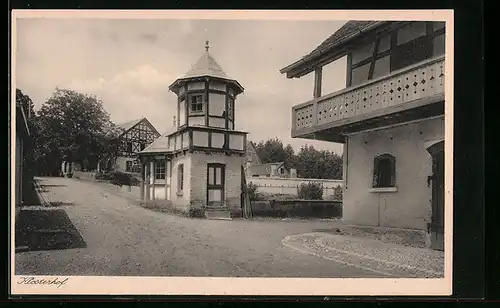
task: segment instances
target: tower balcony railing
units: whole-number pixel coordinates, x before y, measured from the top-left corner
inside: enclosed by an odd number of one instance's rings
[[[444,101],[445,57],[441,56],[424,61],[362,84],[340,90],[292,107],[292,137],[329,140],[325,135],[332,132],[340,133],[346,128],[355,125],[362,127],[361,123],[377,123],[376,125],[383,125],[383,121],[394,114],[403,113],[404,111]],[[378,122],[374,122],[373,119],[379,119]],[[330,136],[331,140],[335,141],[334,137]]]

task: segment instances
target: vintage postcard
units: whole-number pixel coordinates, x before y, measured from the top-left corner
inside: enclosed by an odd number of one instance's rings
[[[370,295],[450,295],[452,291],[453,65],[453,11],[84,11],[14,10],[12,14],[11,191],[11,295],[288,295],[347,296]]]

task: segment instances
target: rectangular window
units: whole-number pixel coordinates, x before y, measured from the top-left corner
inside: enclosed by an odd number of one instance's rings
[[[382,58],[376,59],[372,79],[375,79],[382,76],[387,75],[390,73],[390,55],[389,55]]]
[[[132,147],[132,145],[133,147],[132,142],[127,142],[126,144],[127,150],[125,150],[129,153],[132,153],[133,152]]]
[[[225,181],[225,166],[226,165],[222,164],[211,163],[207,165],[208,180],[207,178],[207,201],[209,206],[222,206],[224,201]]]
[[[357,49],[353,50],[352,55],[352,64],[356,64],[373,56],[374,42],[365,45]]]
[[[157,160],[155,163],[156,168],[155,169],[155,175],[156,179],[160,179],[164,180],[165,179],[166,167],[165,160]]]
[[[131,161],[126,161],[126,172],[132,172],[132,170],[133,162]]]
[[[178,176],[178,184],[177,191],[178,193],[182,193],[183,189],[184,179],[184,166],[183,164],[179,164],[178,167],[177,178]]]
[[[368,80],[371,63],[367,63],[367,64],[361,66],[353,69],[352,71],[351,78],[351,86],[357,85],[362,83]]]
[[[374,188],[391,187],[395,187],[395,157],[389,154],[384,154],[379,156],[375,157],[374,161],[373,186]]]
[[[203,95],[192,95],[191,94],[189,104],[190,102],[190,113],[202,113],[203,111]]]
[[[140,151],[144,150],[146,146],[145,143],[141,143],[140,146]]]

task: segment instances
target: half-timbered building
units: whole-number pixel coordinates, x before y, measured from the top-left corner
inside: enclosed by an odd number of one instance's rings
[[[116,125],[112,133],[119,139],[119,147],[117,156],[104,162],[104,166],[99,165],[99,169],[104,168],[108,170],[112,170],[125,172],[136,173],[140,173],[140,164],[136,156],[136,154],[143,150],[159,137],[160,137],[160,133],[156,129],[146,118],[141,118]]]
[[[235,130],[235,100],[244,90],[238,81],[227,76],[209,52],[207,41],[206,51],[187,74],[173,82],[169,88],[177,97],[177,117],[175,132],[162,136],[138,154],[143,165],[141,197],[145,202],[162,203],[180,212],[212,218],[222,218],[229,219],[235,216],[241,216],[241,180],[246,151],[246,132]]]
[[[342,143],[344,147],[344,164],[343,219],[359,225],[407,228],[425,230],[427,235],[427,244],[436,249],[443,249],[444,215],[444,111],[445,47],[445,23],[420,21],[407,22],[363,21],[349,21],[306,56],[281,70],[288,78],[299,78],[313,72],[315,79],[312,101],[300,102],[292,108],[292,137]],[[346,88],[333,93],[321,93],[323,68],[330,63],[341,58],[347,58],[347,71],[337,73],[346,75]]]

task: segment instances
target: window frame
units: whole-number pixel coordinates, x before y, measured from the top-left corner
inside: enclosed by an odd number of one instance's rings
[[[189,114],[189,115],[196,114],[194,115],[204,114],[205,110],[205,95],[202,93],[188,94]],[[202,100],[198,102],[193,102],[193,98],[198,98],[198,97]],[[201,108],[199,109],[194,109],[193,106],[198,106]]]
[[[165,180],[166,178],[166,160],[156,160],[155,163],[155,179],[158,180]],[[163,166],[163,168],[160,167]]]
[[[396,158],[392,154],[385,153],[374,157],[373,170],[373,175],[372,188],[392,188],[396,187]],[[383,178],[382,173],[384,177],[389,177],[389,184],[381,183],[381,179]],[[381,164],[388,161],[388,166],[389,170],[381,169]],[[390,173],[387,175],[384,173],[386,172]]]

